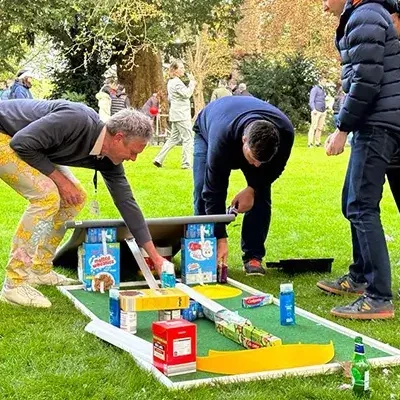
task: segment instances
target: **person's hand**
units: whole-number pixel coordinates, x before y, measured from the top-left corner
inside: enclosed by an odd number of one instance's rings
[[[327,156],[338,155],[342,153],[343,153],[347,139],[347,133],[339,130],[340,129],[336,129],[336,130],[333,134],[329,135],[325,143],[325,148]]]
[[[161,277],[162,269],[162,265],[164,261],[169,261],[164,258],[160,256],[155,257],[157,258],[152,258],[153,263],[157,273],[159,277]]]
[[[81,191],[68,179],[66,178],[63,184],[61,185],[57,185],[61,200],[61,202],[67,205],[74,206],[82,203],[83,200]]]
[[[248,211],[251,210],[254,204],[254,189],[248,186],[237,194],[233,199],[231,203],[231,205],[235,207],[238,211],[239,213],[243,213]]]
[[[228,252],[228,242],[227,238],[222,238],[217,240],[217,262],[220,263],[227,264]]]

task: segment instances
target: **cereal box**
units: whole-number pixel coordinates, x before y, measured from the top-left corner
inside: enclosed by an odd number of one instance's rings
[[[216,238],[208,238],[203,241],[200,239],[189,239],[183,238],[181,242],[181,259],[182,283],[188,284],[207,283],[215,283],[217,280],[217,256],[216,252],[217,248]]]
[[[153,322],[152,326],[153,338],[153,365],[159,370],[167,376],[171,376],[189,373],[196,372],[196,325],[182,319],[174,319],[176,320]]]
[[[120,250],[119,243],[106,243],[105,246],[102,244],[83,243],[78,250],[78,275],[83,284],[85,290],[92,291],[107,291],[113,286],[118,287],[120,283]]]
[[[146,311],[169,310],[186,309],[189,305],[189,296],[182,291],[176,288],[162,288],[158,289],[147,289],[120,291],[120,306],[122,311]]]
[[[205,224],[186,224],[184,227],[184,237],[187,238],[194,239],[198,238],[198,239],[202,238],[202,236],[205,238],[209,238],[214,237],[214,224],[212,223],[207,223]]]

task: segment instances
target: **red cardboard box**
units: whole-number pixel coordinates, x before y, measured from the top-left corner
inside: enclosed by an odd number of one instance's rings
[[[153,322],[152,326],[153,338],[153,362],[154,366],[167,376],[170,376],[196,372],[196,325],[188,321],[181,319]]]

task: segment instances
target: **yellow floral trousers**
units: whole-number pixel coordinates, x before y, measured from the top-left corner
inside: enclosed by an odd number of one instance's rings
[[[55,252],[65,233],[65,222],[74,218],[84,206],[86,194],[79,182],[66,167],[56,166],[66,177],[72,181],[81,192],[83,201],[80,205],[70,206],[65,204],[61,201],[58,189],[52,180],[20,159],[8,144],[12,138],[0,131],[0,178],[18,193],[26,199],[29,203],[19,223],[13,239],[8,263],[6,267],[6,276],[5,285],[10,286],[16,286],[25,282],[31,269],[36,274],[45,274],[51,271]]]

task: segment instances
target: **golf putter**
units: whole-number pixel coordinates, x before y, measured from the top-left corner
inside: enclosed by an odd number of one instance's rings
[[[129,238],[131,239],[125,239],[126,242],[136,261],[148,285],[151,289],[159,289],[159,286],[156,281],[153,275],[150,271],[142,254],[134,238]]]

